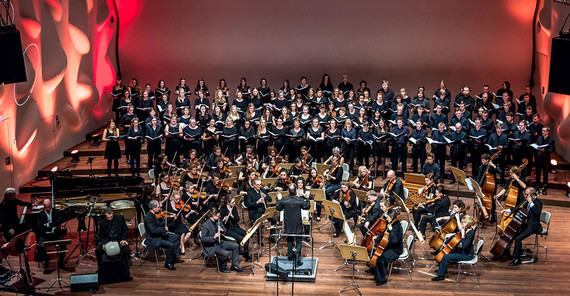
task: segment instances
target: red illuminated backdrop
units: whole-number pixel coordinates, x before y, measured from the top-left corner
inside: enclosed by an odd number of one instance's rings
[[[0,141],[0,154],[2,162],[0,173],[0,182],[2,187],[20,185],[36,176],[37,170],[60,158],[64,150],[86,138],[85,134],[104,124],[109,116],[110,101],[108,92],[113,83],[117,67],[115,54],[117,19],[114,1],[84,0],[47,0],[43,1],[21,0],[12,2],[15,10],[15,24],[20,31],[23,44],[27,76],[28,82],[0,86],[0,138],[7,140]],[[9,157],[9,165],[3,162]]]

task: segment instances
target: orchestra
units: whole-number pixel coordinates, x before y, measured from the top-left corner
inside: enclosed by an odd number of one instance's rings
[[[414,235],[422,242],[431,231],[430,245],[439,267],[433,281],[444,280],[449,262],[473,258],[476,226],[485,220],[498,225],[497,234],[504,235],[514,216],[523,211],[525,222],[510,240],[514,243],[512,267],[521,263],[522,240],[540,231],[542,204],[533,187],[527,186],[525,178],[530,175],[529,162],[536,168],[536,186],[545,194],[554,142],[538,116],[530,114],[530,120],[522,119],[515,123],[512,112],[503,110],[511,101],[498,103],[498,99],[484,92],[478,102],[471,95],[467,85],[455,99],[454,110],[450,110],[450,92],[442,82],[431,103],[421,89],[412,101],[405,93],[394,95],[386,80],[373,99],[363,80],[357,97],[345,74],[338,89],[334,89],[326,73],[320,88],[312,89],[303,76],[300,87],[290,89],[287,81],[273,100],[266,80],[262,78],[262,87],[249,87],[243,77],[233,100],[228,101],[231,92],[222,78],[210,104],[208,88],[202,79],[198,79],[194,109],[190,103],[191,94],[184,78],[176,88],[174,105],[170,100],[170,91],[162,80],[153,95],[149,89],[140,90],[135,79],[128,90],[118,77],[113,92],[113,109],[122,114],[118,124],[112,119],[103,131],[107,176],[118,175],[118,161],[123,157],[119,141],[123,140],[131,175],[141,177],[141,147],[147,140],[148,166],[155,174],[154,191],[144,221],[146,243],[149,248],[166,248],[165,268],[173,270],[193,238],[196,246],[202,246],[206,256],[218,256],[220,272],[243,271],[239,264],[240,256],[250,262],[249,238],[240,244],[249,232],[238,215],[240,206],[247,211],[250,224],[263,216],[273,200],[270,193],[288,191],[290,195],[284,198],[277,194],[276,208],[285,214],[284,232],[291,234],[311,234],[311,220],[321,221],[322,201],[314,201],[314,217],[309,217],[309,201],[314,199],[311,190],[323,190],[326,200],[338,202],[346,220],[359,229],[374,260],[369,263],[377,285],[386,284],[386,264],[395,261],[402,254],[405,231],[400,226],[403,216],[399,213],[407,207],[413,216]],[[444,178],[451,184],[458,181],[445,168],[447,158],[458,169],[467,169],[468,154],[471,162],[471,174],[483,191],[482,203],[491,217],[465,215],[468,208],[461,199],[451,203],[442,185]],[[37,219],[38,260],[46,267],[50,260],[41,244],[46,240],[63,238],[65,231],[60,212],[47,198]],[[100,265],[107,241],[118,241],[127,266],[130,252],[125,220],[108,208],[100,225],[97,258]],[[0,225],[4,239],[8,241],[23,230],[20,226],[16,206],[32,207],[32,204],[15,199],[15,190],[8,188],[0,205]],[[404,196],[404,178],[408,171],[425,175],[425,186]],[[287,237],[288,258],[300,266],[301,241]],[[334,237],[340,237],[344,221],[333,217]],[[367,203],[359,202],[355,191],[366,191]],[[508,251],[509,244],[493,254],[500,258]],[[262,231],[258,231],[258,242],[263,243]],[[528,94],[520,104],[530,104]],[[232,262],[228,270],[227,263],[230,250]],[[411,153],[411,167],[406,161]]]

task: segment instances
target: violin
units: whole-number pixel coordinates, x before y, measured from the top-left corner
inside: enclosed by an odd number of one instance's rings
[[[309,183],[313,183],[310,185],[312,185],[311,187],[317,186],[317,188],[320,188],[323,183],[323,178],[321,176],[317,176],[315,177],[311,177]]]
[[[350,203],[350,198],[351,198],[349,189],[347,191],[341,194],[341,203],[343,203],[344,205],[345,201],[349,205],[345,207],[350,208],[353,206]]]
[[[185,203],[181,200],[175,204],[175,209],[179,210],[183,209],[181,210],[185,212],[190,212],[191,208],[190,205]]]
[[[160,212],[155,214],[155,216],[158,220],[159,219],[171,218],[175,216],[175,214],[167,211],[162,211]]]
[[[221,173],[226,175],[230,175],[231,174],[231,170],[225,165],[223,165],[223,166],[220,170]]]
[[[204,199],[208,198],[208,194],[205,192],[199,192],[198,190],[194,190],[193,193],[190,194],[190,197],[193,199],[198,199],[196,198]]]
[[[223,155],[225,154],[221,154],[220,156],[224,162],[224,164],[229,163],[231,163],[231,160],[227,157]],[[225,165],[224,166],[225,168]]]
[[[229,191],[230,187],[228,184],[221,181],[220,181],[215,185],[218,190],[222,189],[227,191],[228,189]]]
[[[376,200],[372,202],[363,210],[363,211],[361,216],[359,217],[358,224],[364,223],[365,217],[374,206],[375,206]]]

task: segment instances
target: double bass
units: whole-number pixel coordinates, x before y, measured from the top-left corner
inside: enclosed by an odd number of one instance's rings
[[[459,231],[446,243],[448,244],[443,245],[441,249],[437,254],[434,260],[438,263],[440,263],[444,256],[452,252],[455,248],[461,241],[462,240],[461,235],[461,231]],[[473,221],[473,222],[467,225],[465,229],[466,229],[466,233],[469,231],[473,231],[473,227],[477,226],[477,221]]]
[[[487,213],[490,213],[492,209],[492,205],[494,201],[493,196],[495,195],[495,191],[496,187],[494,174],[488,172],[490,166],[488,163],[482,180],[478,180],[480,184],[482,184],[481,188],[483,195],[482,203]],[[490,161],[497,159],[500,155],[502,148],[498,146],[498,151],[493,154]],[[481,211],[480,220],[484,220],[489,217],[483,216],[483,211]]]

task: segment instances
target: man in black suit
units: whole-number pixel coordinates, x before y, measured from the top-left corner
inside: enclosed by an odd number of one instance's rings
[[[165,224],[165,219],[157,219],[155,215],[161,212],[161,208],[156,200],[153,200],[148,203],[149,210],[145,216],[144,220],[145,232],[145,239],[147,247],[152,250],[162,247],[166,249],[166,257],[165,268],[171,270],[175,270],[174,264],[184,262],[184,260],[178,260],[176,256],[180,254],[180,236],[171,232],[168,232],[168,228]]]
[[[476,226],[468,227],[468,225],[472,224],[474,220],[471,216],[466,215],[461,218],[461,223],[458,224],[458,228],[461,233],[461,244],[457,246],[454,250],[454,252],[444,255],[442,259],[439,264],[436,277],[432,278],[432,281],[440,281],[445,279],[445,275],[447,272],[448,265],[451,260],[458,261],[464,260],[468,260],[472,259],[474,254],[473,245],[474,237],[476,229],[475,230]],[[457,235],[456,233],[452,233],[447,235],[446,239],[449,237]]]
[[[38,259],[43,263],[43,267],[46,268],[49,264],[50,259],[43,244],[46,241],[57,240],[61,240],[66,232],[66,228],[61,225],[62,221],[60,210],[52,208],[52,203],[50,199],[45,199],[43,202],[44,210],[38,214],[37,221],[37,230],[36,234]],[[61,253],[58,259],[61,266],[65,269],[64,262],[65,253]]]
[[[219,268],[221,272],[227,273],[231,272],[227,268],[227,260],[229,255],[228,251],[232,251],[232,259],[231,270],[238,272],[243,272],[243,268],[239,267],[239,246],[237,243],[228,241],[222,239],[222,234],[227,231],[220,220],[220,212],[216,207],[210,210],[209,218],[203,223],[200,235],[205,254],[208,256],[218,256],[219,260]]]
[[[129,231],[123,215],[114,215],[113,210],[110,206],[105,209],[105,219],[102,219],[99,225],[99,233],[98,235],[99,241],[95,251],[99,269],[101,269],[103,254],[106,250],[106,244],[110,242],[115,242],[119,243],[120,249],[120,255],[122,263],[122,269],[123,273],[118,276],[121,281],[130,279],[129,265],[130,255],[130,248],[128,244],[128,235]]]
[[[404,194],[403,185],[402,181],[398,178],[397,178],[394,170],[390,170],[387,174],[388,180],[382,188],[380,192],[380,195],[385,198],[389,198],[391,204],[397,201],[396,197],[395,197],[394,193],[398,195],[400,198],[404,198]]]
[[[7,188],[4,194],[4,198],[0,204],[0,227],[3,237],[8,241],[12,239],[16,235],[28,229],[21,229],[19,222],[20,218],[18,216],[18,210],[17,206],[27,206],[29,211],[31,208],[31,203],[26,202],[16,199],[16,190],[13,188]]]
[[[272,199],[262,187],[262,183],[260,179],[255,179],[253,182],[253,187],[248,190],[246,198],[244,202],[248,210],[249,218],[251,221],[255,221],[262,216],[265,211],[266,207],[265,201],[272,201]]]
[[[529,187],[524,191],[524,195],[526,203],[519,208],[519,210],[525,208],[528,212],[528,216],[526,222],[522,227],[520,232],[516,235],[514,239],[513,256],[515,259],[508,266],[515,266],[521,264],[522,245],[522,241],[526,238],[534,234],[540,233],[542,229],[540,218],[542,210],[542,203],[536,196],[535,188]],[[507,210],[503,210],[504,214],[511,214],[511,209]]]
[[[284,232],[287,234],[303,234],[303,227],[301,215],[301,209],[306,210],[310,209],[310,200],[296,195],[297,190],[296,185],[292,183],[288,186],[289,194],[284,200],[279,192],[278,195],[278,199],[276,204],[276,208],[279,212],[284,210]],[[302,237],[292,237],[287,236],[287,242],[288,251],[287,253],[288,259],[291,261],[295,259],[297,266],[302,266],[301,257]],[[295,240],[295,249],[293,249],[293,243]]]

